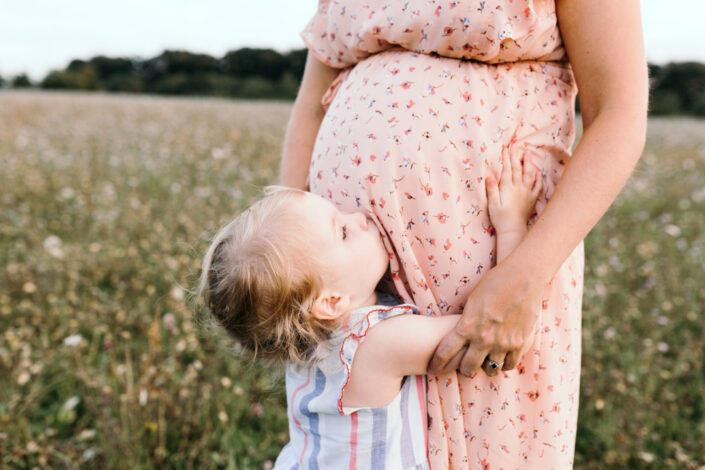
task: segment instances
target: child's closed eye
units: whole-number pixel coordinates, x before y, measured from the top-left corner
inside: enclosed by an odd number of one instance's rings
[[[344,241],[347,237],[347,227],[348,226],[344,225],[342,227],[342,238]]]

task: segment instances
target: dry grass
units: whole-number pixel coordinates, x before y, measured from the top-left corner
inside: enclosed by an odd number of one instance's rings
[[[288,436],[281,372],[239,361],[221,336],[203,336],[194,322],[187,290],[194,286],[203,249],[214,229],[257,197],[259,187],[274,180],[289,104],[96,95],[0,92],[0,362],[0,468],[268,468]],[[584,324],[583,381],[576,468],[705,468],[705,373],[703,323],[705,304],[705,237],[702,227],[705,204],[705,122],[685,119],[652,120],[645,155],[623,194],[588,238]]]

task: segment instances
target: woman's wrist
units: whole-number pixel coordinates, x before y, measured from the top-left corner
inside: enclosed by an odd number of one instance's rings
[[[505,259],[500,261],[507,274],[522,283],[542,288],[549,284],[554,274],[546,263],[543,263],[540,257],[532,256],[526,256],[523,251],[514,249]]]

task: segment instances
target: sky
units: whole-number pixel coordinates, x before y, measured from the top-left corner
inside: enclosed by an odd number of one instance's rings
[[[318,0],[62,0],[25,0],[5,3],[0,11],[0,75],[7,77],[26,72],[35,80],[43,78],[51,69],[62,69],[74,58],[87,59],[97,55],[152,57],[167,49],[181,49],[221,56],[227,51],[244,47],[267,47],[283,51],[305,47],[298,34],[315,11]],[[705,35],[702,24],[705,13],[705,0],[641,0],[647,59],[653,63],[693,60],[705,62]]]

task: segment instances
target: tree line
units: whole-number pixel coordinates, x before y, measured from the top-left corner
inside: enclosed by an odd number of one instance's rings
[[[24,74],[5,79],[0,76],[0,87],[84,90],[175,95],[200,95],[239,98],[294,99],[303,74],[307,51],[302,49],[281,53],[271,49],[242,48],[230,51],[220,58],[209,55],[177,50],[167,50],[155,57],[147,59],[137,58],[96,56],[88,60],[72,60],[64,70],[52,70],[39,83],[34,83]],[[682,62],[663,65],[649,65],[651,92],[650,115],[683,115],[705,116],[705,64],[694,62]]]
[[[294,50],[283,54],[271,49],[244,48],[227,52],[221,59],[210,55],[177,50],[167,50],[155,57],[147,59],[138,58],[97,56],[87,60],[72,60],[65,69],[51,71],[37,83],[32,83],[25,74],[11,78],[7,84],[14,89],[34,86],[44,89],[54,89],[180,95],[202,95],[247,98],[293,99],[296,95],[306,61],[306,49]]]

